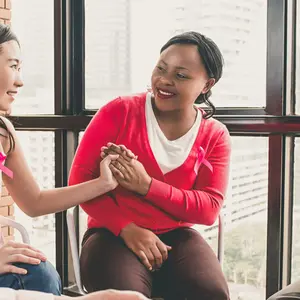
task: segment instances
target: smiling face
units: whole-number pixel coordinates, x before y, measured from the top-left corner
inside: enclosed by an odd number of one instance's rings
[[[153,71],[151,79],[152,89],[154,96],[156,108],[161,111],[181,110],[192,106],[197,98],[201,93],[205,93],[212,87],[215,82],[214,78],[209,78],[204,65],[202,61],[196,45],[175,44],[170,46],[161,53],[158,63]]]
[[[11,103],[14,101],[19,89],[23,84],[21,77],[20,69],[21,59],[21,53],[20,48],[17,42],[13,40],[0,44],[1,48],[0,57],[0,111],[9,111],[11,108]]]

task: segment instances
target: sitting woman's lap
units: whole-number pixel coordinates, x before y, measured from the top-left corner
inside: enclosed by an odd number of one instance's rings
[[[210,247],[201,236],[198,232],[190,228],[181,228],[158,236],[163,242],[172,247],[167,260],[159,271],[152,273],[148,271],[135,255],[129,250],[120,237],[116,237],[106,229],[89,229],[85,235],[83,242],[82,254],[80,260],[83,283],[85,287],[89,292],[111,288],[122,290],[134,290],[142,293],[148,297],[162,295],[164,299],[181,300],[186,298],[190,300],[196,299],[201,300],[229,300],[229,294],[227,284],[216,256]]]
[[[13,264],[19,267],[27,270],[27,274],[23,275],[8,273],[0,275],[0,287],[12,288],[17,290],[21,289],[38,291],[47,293],[51,293],[55,295],[61,295],[61,281],[59,276],[57,272],[53,266],[47,260],[46,262],[42,262],[38,265],[32,265],[20,263]]]
[[[137,258],[134,253],[129,250],[121,238],[117,237],[107,230],[105,229],[88,229],[83,240],[83,245],[80,260],[80,265],[82,280],[84,285],[88,292],[107,289],[131,290],[140,292],[148,296],[151,292],[151,279],[148,274],[149,272]]]

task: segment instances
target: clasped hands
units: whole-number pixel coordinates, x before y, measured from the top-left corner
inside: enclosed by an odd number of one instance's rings
[[[123,145],[118,146],[112,143],[108,143],[108,145],[101,148],[101,157],[104,158],[110,155],[118,155],[117,159],[110,162],[109,167],[118,183],[124,188],[143,195],[147,194],[151,184],[151,178],[146,171],[144,167],[133,153]],[[136,254],[149,271],[154,271],[160,269],[163,263],[168,257],[168,253],[171,249],[171,247],[162,242],[157,235],[150,230],[140,227],[133,223],[129,224],[120,231],[120,236],[124,241],[128,248]]]
[[[151,182],[151,178],[146,171],[143,165],[138,161],[136,156],[128,149],[125,146],[121,145],[118,146],[112,143],[108,143],[106,148],[105,146],[101,148],[101,157],[104,158],[109,155],[118,155],[117,159],[111,161],[109,167],[118,183],[123,187],[134,192],[138,193],[142,195],[146,195],[150,187]]]

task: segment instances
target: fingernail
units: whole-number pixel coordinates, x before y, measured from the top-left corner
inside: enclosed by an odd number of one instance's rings
[[[22,274],[26,275],[24,274],[27,274],[27,270],[23,270],[22,273]]]

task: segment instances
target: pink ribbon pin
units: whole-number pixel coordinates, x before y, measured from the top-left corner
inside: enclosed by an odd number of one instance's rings
[[[8,176],[8,177],[13,178],[13,172],[5,166],[3,164],[4,160],[5,162],[6,156],[7,155],[4,155],[1,151],[0,153],[0,170]]]
[[[194,169],[195,173],[198,174],[198,172],[199,168],[202,163],[207,167],[208,167],[211,172],[213,172],[213,168],[209,161],[206,159],[205,158],[205,152],[203,148],[201,146],[197,155],[198,156],[195,164]]]

